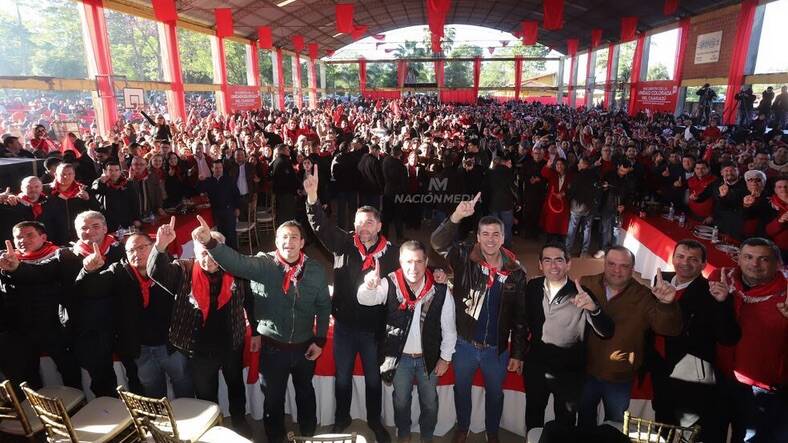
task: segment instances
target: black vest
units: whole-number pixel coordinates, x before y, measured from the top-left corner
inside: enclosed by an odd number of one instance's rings
[[[386,277],[388,284],[386,331],[379,354],[382,358],[380,369],[382,379],[387,382],[392,382],[399,361],[401,357],[410,329],[413,325],[413,311],[399,308],[403,297],[399,294],[395,283],[396,279],[392,274]],[[425,297],[422,307],[423,323],[419,318],[416,326],[421,328],[422,353],[427,371],[431,373],[440,357],[440,346],[442,341],[441,316],[447,290],[447,285],[434,283],[431,291],[433,295]]]

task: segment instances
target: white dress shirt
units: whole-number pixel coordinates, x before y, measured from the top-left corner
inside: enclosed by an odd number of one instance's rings
[[[440,347],[440,358],[446,361],[451,361],[454,352],[457,337],[455,317],[455,310],[453,297],[448,287],[441,313],[441,325],[442,339]],[[415,303],[412,321],[403,351],[407,354],[422,354],[421,327],[413,327],[413,323],[420,324],[421,308],[424,301],[434,295],[429,295]],[[381,278],[380,286],[370,291],[364,283],[358,288],[357,297],[360,304],[370,306],[385,304],[387,300],[389,287],[388,279]],[[422,289],[425,283],[424,278],[414,293],[418,294]]]

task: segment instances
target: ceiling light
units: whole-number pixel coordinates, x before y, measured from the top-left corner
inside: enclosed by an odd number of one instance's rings
[[[336,38],[342,35],[344,33],[338,32],[340,33],[336,33],[334,36],[333,34],[333,38]]]
[[[285,0],[276,4],[277,7],[283,7],[292,3],[296,1],[297,0]]]

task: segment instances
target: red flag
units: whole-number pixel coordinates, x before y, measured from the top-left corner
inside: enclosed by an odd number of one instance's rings
[[[354,29],[353,21],[354,11],[354,4],[335,4],[336,28],[337,32],[347,34],[352,34]]]
[[[560,30],[563,26],[564,4],[564,0],[543,0],[544,18],[543,25],[546,30]]]
[[[637,30],[638,18],[633,16],[621,17],[621,36],[620,38],[621,42],[626,42],[635,39]]]
[[[492,55],[494,53],[495,49],[495,47],[489,47],[487,48],[490,54]]]
[[[575,56],[577,52],[579,42],[578,39],[568,39],[567,42],[567,55],[571,57]]]
[[[176,7],[175,0],[152,0],[152,5],[154,10],[154,14],[157,20],[165,23],[177,21],[177,12]]]
[[[534,21],[522,21],[521,25],[522,29],[523,43],[525,45],[532,45],[536,44],[537,40],[538,26],[538,22]]]
[[[518,39],[520,39],[524,36],[523,35],[522,31],[515,31],[511,34]]]
[[[305,45],[304,38],[302,35],[294,35],[292,38],[292,42],[294,49],[296,53],[300,53],[303,52],[304,46]]]
[[[591,49],[595,48],[600,45],[603,30],[601,29],[593,29],[591,33]]]
[[[671,16],[675,14],[677,12],[678,8],[678,0],[665,0],[663,8],[663,14],[666,16]]]
[[[351,34],[352,37],[354,41],[358,40],[364,36],[368,29],[368,25],[357,25],[359,26],[354,26],[354,28]]]
[[[216,33],[217,37],[227,37],[232,36],[234,32],[233,28],[233,24],[232,9],[228,8],[216,8],[215,11]]]
[[[269,50],[273,47],[271,26],[259,26],[258,29],[258,43],[260,48]]]
[[[443,28],[445,23],[446,16],[451,6],[451,0],[426,0],[427,17],[428,25],[431,32],[438,35],[440,38],[444,36]]]
[[[319,47],[318,43],[309,43],[308,46],[309,57],[312,61],[313,60],[317,59],[319,56]]]
[[[372,36],[375,39],[380,41],[384,41],[385,39],[385,34],[376,34]]]

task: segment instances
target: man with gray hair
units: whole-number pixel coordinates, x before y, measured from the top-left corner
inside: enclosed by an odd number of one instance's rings
[[[39,263],[20,262],[19,254],[10,246],[0,256],[0,270],[10,282],[17,284],[47,283],[60,286],[62,302],[66,309],[68,321],[72,322],[74,334],[74,347],[77,360],[81,367],[87,370],[91,378],[91,389],[96,396],[116,396],[117,382],[112,364],[112,349],[114,338],[113,303],[111,294],[100,294],[96,297],[85,297],[75,291],[76,279],[83,266],[95,266],[97,271],[103,271],[112,264],[121,260],[125,255],[122,247],[115,238],[107,233],[106,219],[99,211],[85,211],[77,215],[74,224],[79,240],[70,247],[62,247],[50,258]]]

